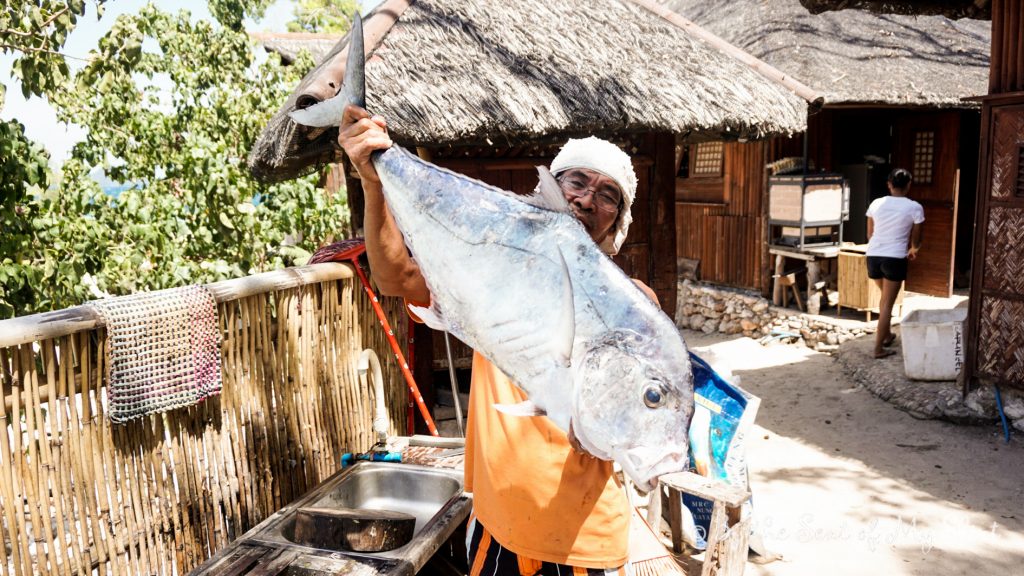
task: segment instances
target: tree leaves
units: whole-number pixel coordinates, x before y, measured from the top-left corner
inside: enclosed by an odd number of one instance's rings
[[[68,2],[57,0],[38,0],[18,2],[6,2],[0,16],[0,51],[14,54],[16,58],[13,65],[14,72],[20,78],[24,95],[44,96],[50,94],[66,81],[69,73],[64,57],[60,52],[68,35],[76,26],[78,18],[85,14],[85,2],[81,0]],[[100,6],[104,0],[97,0]]]
[[[240,28],[244,10],[264,9],[266,1],[227,0],[211,2],[211,10],[220,22],[192,21],[187,13],[168,14],[150,5],[121,17],[98,43],[87,63],[72,79],[40,71],[38,59],[17,68],[37,78],[32,85],[46,93],[62,120],[82,126],[88,133],[56,176],[48,174],[46,153],[26,139],[18,122],[0,122],[0,256],[0,317],[71,306],[105,293],[118,294],[217,280],[302,262],[317,245],[346,233],[348,211],[343,193],[326,196],[315,185],[315,176],[267,186],[250,178],[244,161],[251,144],[312,62],[302,58],[302,67],[283,68],[274,56],[257,66],[248,36]],[[127,183],[123,188],[102,190],[92,175],[101,167],[109,180]],[[84,2],[69,2],[66,14],[72,20],[84,12]],[[27,4],[38,6],[44,21],[55,14],[44,1]],[[27,7],[15,14],[34,18]],[[58,14],[48,26],[58,26],[62,17]]]
[[[298,0],[294,9],[296,20],[288,23],[287,27],[290,32],[309,32],[342,34],[347,33],[351,26],[352,17],[359,9],[359,3],[355,0]]]

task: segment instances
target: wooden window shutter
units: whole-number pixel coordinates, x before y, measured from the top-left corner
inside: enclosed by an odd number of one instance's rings
[[[928,184],[932,183],[933,175],[933,165],[935,157],[934,153],[935,143],[935,131],[922,131],[915,133],[913,156],[912,174],[914,182],[924,184]]]
[[[722,141],[700,143],[695,146],[695,151],[692,155],[692,166],[690,172],[691,177],[722,177],[724,147]]]

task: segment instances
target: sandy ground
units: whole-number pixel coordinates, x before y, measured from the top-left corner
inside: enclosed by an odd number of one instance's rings
[[[763,565],[747,563],[746,575],[1001,575],[1024,574],[1024,439],[1016,436],[1006,445],[999,426],[973,427],[914,419],[852,383],[832,358],[798,345],[777,344],[763,347],[752,339],[684,332],[684,337],[697,354],[710,351],[727,362],[741,379],[740,385],[763,400],[748,452],[754,501],[754,523],[770,548],[785,558]]]

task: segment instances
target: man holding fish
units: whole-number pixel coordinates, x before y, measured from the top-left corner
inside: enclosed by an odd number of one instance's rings
[[[567,435],[547,417],[521,417],[499,411],[501,406],[519,407],[530,400],[512,380],[478,352],[474,354],[466,447],[465,484],[474,494],[474,509],[467,536],[471,574],[511,574],[556,573],[562,568],[580,567],[598,572],[625,573],[630,512],[624,490],[613,473],[612,462],[595,458],[583,451],[571,432]],[[416,261],[409,254],[401,232],[388,206],[370,153],[392,147],[384,119],[352,104],[345,109],[338,141],[360,175],[365,196],[365,228],[367,255],[381,293],[404,298],[416,310],[429,308],[432,295]],[[615,145],[593,137],[568,141],[549,167],[568,206],[594,242],[607,254],[616,254],[626,236],[632,218],[630,212],[637,185],[630,158]],[[655,293],[640,281],[633,281],[655,302]],[[651,392],[647,401],[661,401]]]

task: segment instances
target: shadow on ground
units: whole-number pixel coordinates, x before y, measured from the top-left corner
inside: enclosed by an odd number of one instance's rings
[[[1018,436],[1006,445],[998,425],[966,426],[941,421],[917,419],[869,393],[846,374],[832,357],[795,346],[779,344],[763,347],[749,339],[685,332],[686,341],[700,353],[709,351],[728,362],[741,379],[741,386],[762,399],[756,436],[750,443],[752,487],[763,533],[789,556],[819,553],[831,557],[833,563],[813,562],[809,572],[785,562],[756,568],[758,574],[809,574],[828,565],[830,575],[882,573],[923,574],[1019,574],[1024,563],[1024,444]],[[878,362],[900,362],[898,355]]]

